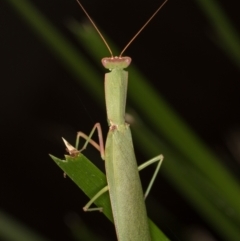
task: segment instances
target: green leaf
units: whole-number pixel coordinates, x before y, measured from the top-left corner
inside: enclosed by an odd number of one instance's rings
[[[82,154],[80,154],[75,157],[66,156],[66,160],[62,160],[58,158],[51,155],[50,156],[58,166],[62,169],[64,173],[66,173],[68,177],[72,179],[75,183],[90,199],[100,190],[107,185],[106,176],[90,161]],[[103,213],[107,218],[113,222],[113,218],[112,214],[110,200],[108,191],[98,198],[94,203],[99,207],[103,207]],[[150,220],[149,221],[150,230],[153,241],[167,241],[169,240],[155,224]]]

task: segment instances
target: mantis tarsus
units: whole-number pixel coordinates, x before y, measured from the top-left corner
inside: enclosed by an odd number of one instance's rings
[[[138,167],[135,156],[133,146],[131,133],[129,125],[125,121],[125,110],[128,79],[128,73],[124,69],[130,65],[131,61],[131,57],[122,57],[123,53],[126,49],[145,27],[163,6],[168,1],[165,0],[161,5],[125,47],[119,57],[114,57],[111,50],[100,32],[91,18],[78,0],[76,0],[89,19],[103,40],[110,52],[111,57],[102,59],[102,65],[111,72],[105,74],[105,93],[107,116],[109,126],[109,130],[106,141],[105,150],[100,123],[95,124],[89,136],[81,132],[77,134],[76,146],[74,147],[63,139],[69,153],[73,156],[77,155],[86,148],[89,143],[93,145],[101,154],[102,159],[105,160],[106,172],[108,185],[98,192],[86,205],[83,209],[86,211],[101,210],[101,208],[89,208],[96,199],[105,192],[109,191],[112,209],[117,235],[119,241],[150,241],[151,237],[149,229],[144,197],[146,198],[150,190],[162,163],[163,159],[162,155],[153,158]],[[143,194],[141,183],[139,176],[139,171],[151,164],[158,162],[155,172],[144,195]],[[86,141],[82,149],[78,150],[79,140],[82,136]],[[99,144],[92,139],[92,135],[97,128],[98,134]]]

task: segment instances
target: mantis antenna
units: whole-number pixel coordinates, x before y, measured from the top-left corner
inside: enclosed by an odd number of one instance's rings
[[[122,51],[119,56],[121,59],[121,57],[126,50],[130,45],[143,30],[155,16],[165,4],[168,0],[165,0],[151,16],[147,21],[140,29],[132,38],[127,44]],[[99,35],[102,39],[104,43],[109,51],[112,58],[113,58],[113,54],[107,42],[103,36],[94,22],[87,12],[83,6],[80,2],[79,0],[76,0],[79,5],[86,15],[98,33]]]
[[[113,54],[107,42],[103,36],[94,22],[85,9],[82,4],[81,4],[79,0],[76,0],[79,5],[90,21],[98,33],[99,35],[102,39],[104,43],[109,51],[112,58],[113,58]]]
[[[124,48],[120,54],[119,57],[123,56],[122,55],[129,46],[136,38],[143,30],[155,16],[165,4],[168,0],[165,0],[159,7],[152,15],[147,21],[140,29],[132,38]]]

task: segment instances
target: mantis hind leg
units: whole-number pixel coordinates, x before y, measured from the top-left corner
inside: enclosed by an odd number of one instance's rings
[[[109,190],[108,186],[106,186],[98,192],[83,208],[84,211],[98,211],[102,212],[103,208],[99,207],[95,208],[89,208],[95,201],[97,199],[103,194],[107,191]]]
[[[160,156],[157,156],[147,161],[139,166],[138,169],[140,171],[147,167],[148,166],[156,162],[158,162],[157,166],[153,175],[151,179],[147,189],[144,195],[145,200],[148,195],[151,189],[154,182],[159,171],[164,158],[163,155],[158,155]]]

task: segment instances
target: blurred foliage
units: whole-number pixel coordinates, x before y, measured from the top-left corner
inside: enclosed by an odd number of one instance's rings
[[[12,217],[11,217],[7,214],[1,210],[0,211],[0,239],[2,240],[15,241],[48,241],[49,239],[42,237],[40,234],[36,233],[25,226],[21,223],[17,221]]]
[[[182,120],[177,115],[153,88],[149,84],[137,70],[132,67],[129,71],[131,71],[131,84],[129,87],[129,98],[141,116],[145,116],[145,121],[149,122],[145,124],[134,114],[135,121],[132,126],[137,144],[149,156],[156,155],[160,149],[166,158],[161,174],[165,176],[172,185],[176,186],[198,213],[223,239],[232,241],[238,240],[240,236],[240,232],[239,228],[240,224],[240,186],[238,180],[220,163],[222,163]],[[99,101],[104,98],[101,87],[102,83],[102,77],[89,65],[87,60],[72,46],[70,42],[41,15],[39,11],[26,0],[6,0],[26,19],[26,23],[30,25],[35,32],[40,36],[59,59],[74,76],[82,80],[78,83],[89,92]],[[197,2],[222,40],[221,45],[233,62],[239,66],[240,62],[240,44],[239,37],[237,32],[216,1],[210,0],[197,0]],[[71,22],[70,27],[82,43],[93,56],[97,62],[102,57],[102,43],[94,30],[89,26],[82,27],[75,22]],[[160,140],[157,136],[162,136],[165,141]],[[145,98],[141,98],[140,93],[144,93]],[[232,210],[230,214],[227,210]],[[144,99],[148,99],[147,103]]]

